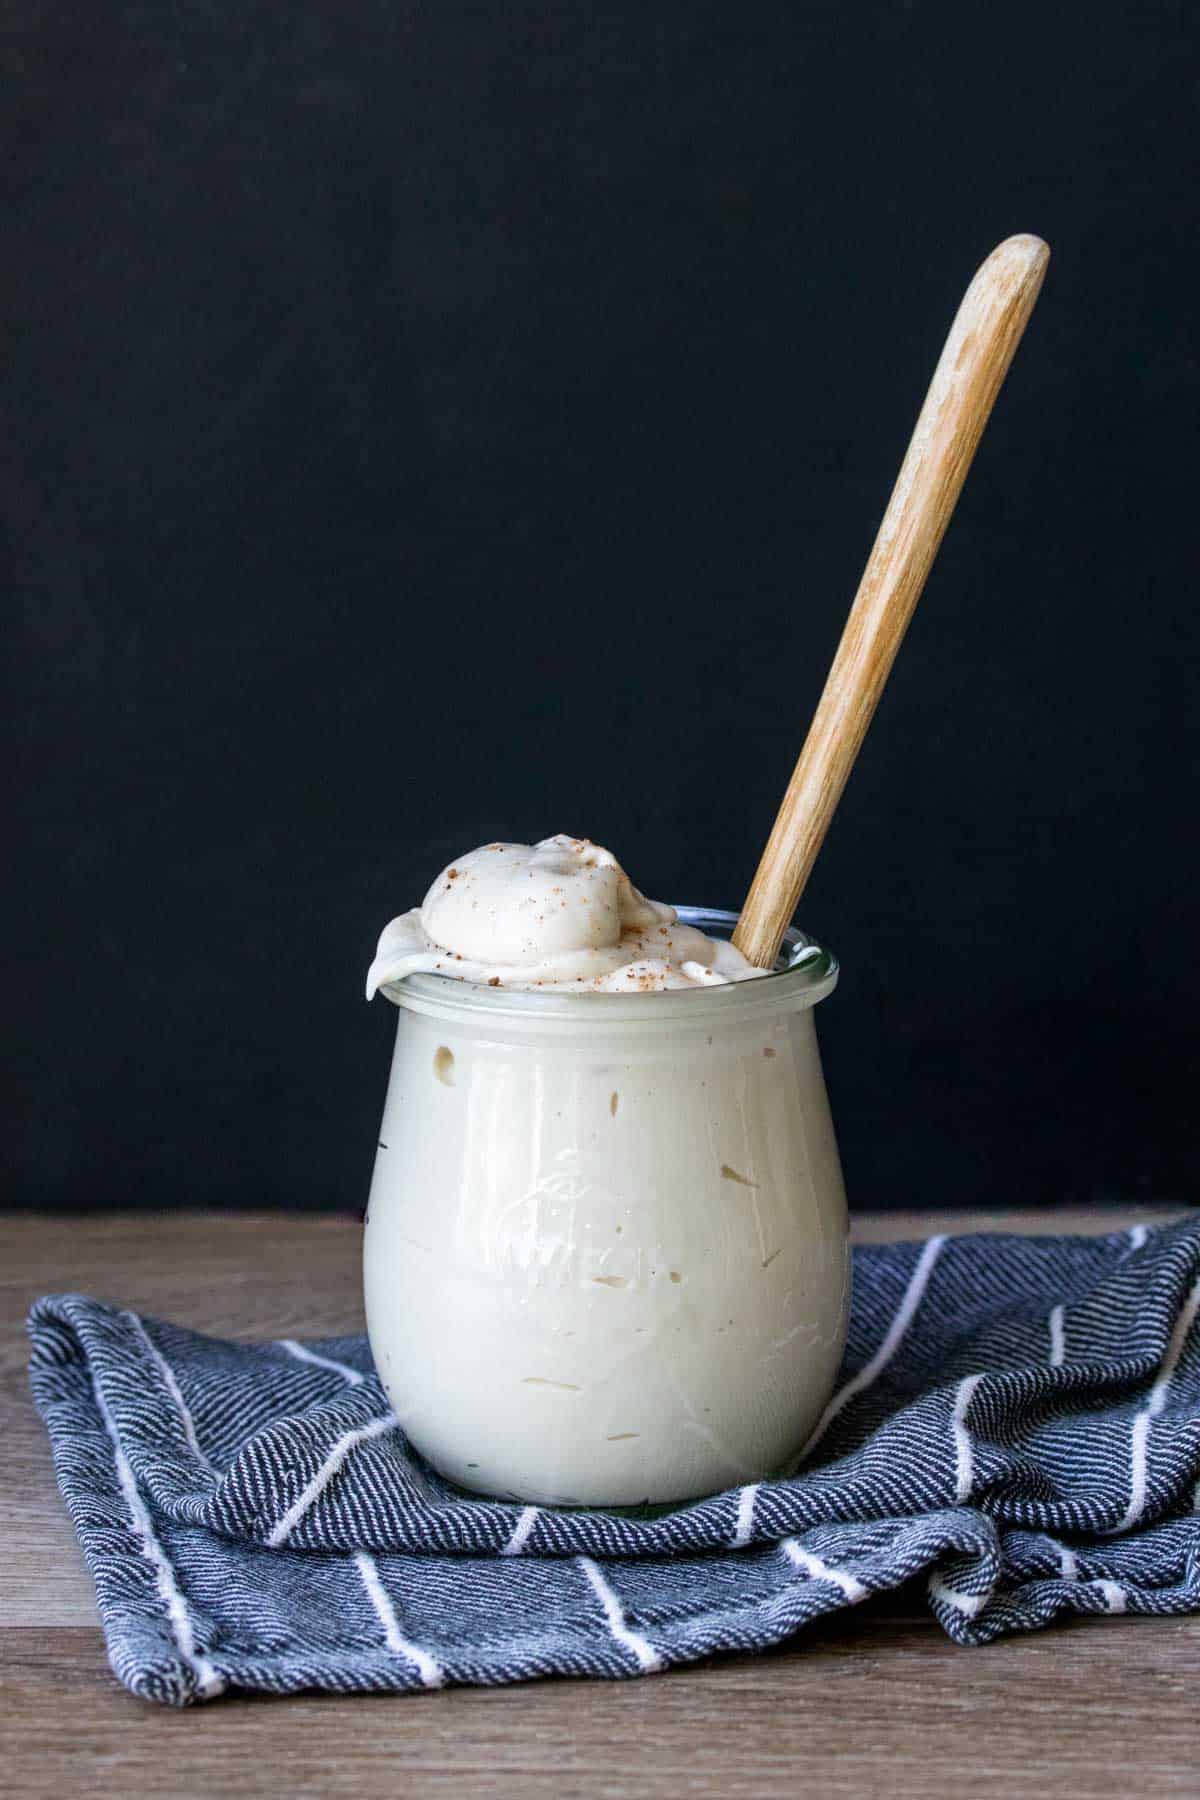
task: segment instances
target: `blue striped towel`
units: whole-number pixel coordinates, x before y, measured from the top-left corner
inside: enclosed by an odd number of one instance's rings
[[[548,1510],[469,1498],[446,1484],[412,1452],[382,1393],[364,1338],[248,1345],[215,1340],[76,1295],[42,1299],[31,1312],[33,1392],[52,1439],[57,1477],[94,1578],[113,1670],[136,1695],[176,1705],[236,1690],[401,1690],[455,1683],[501,1683],[555,1673],[612,1677],[648,1673],[722,1651],[776,1644],[813,1619],[921,1576],[934,1614],[955,1642],[973,1645],[1071,1613],[1183,1613],[1200,1608],[1200,1218],[1096,1238],[959,1237],[855,1251],[853,1313],[842,1380],[799,1475],[745,1486],[651,1517]]]

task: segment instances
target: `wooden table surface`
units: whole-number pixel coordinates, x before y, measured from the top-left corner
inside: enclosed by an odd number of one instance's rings
[[[619,1800],[689,1796],[750,1800],[773,1792],[931,1800],[1000,1783],[1004,1796],[1195,1795],[1200,1789],[1200,1620],[1087,1619],[971,1651],[951,1646],[913,1591],[824,1621],[773,1653],[721,1658],[639,1682],[546,1681],[515,1687],[381,1697],[228,1698],[178,1713],[134,1700],[109,1675],[88,1578],[54,1484],[47,1444],[29,1398],[22,1317],[42,1291],[83,1291],[212,1332],[264,1338],[361,1330],[358,1225],[337,1217],[198,1215],[0,1216],[0,1421],[5,1453],[0,1466],[0,1781],[10,1795],[260,1796],[492,1795]],[[858,1241],[928,1235],[933,1229],[1103,1230],[1171,1214],[1090,1212],[1086,1214],[858,1217]]]

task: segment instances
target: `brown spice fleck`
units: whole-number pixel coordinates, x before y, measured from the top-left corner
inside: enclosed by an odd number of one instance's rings
[[[487,984],[491,987],[498,987],[501,985],[501,981],[499,977],[490,977]]]

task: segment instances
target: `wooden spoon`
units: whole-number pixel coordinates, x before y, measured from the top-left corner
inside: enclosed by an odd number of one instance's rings
[[[786,930],[797,906],[931,568],[994,403],[1041,288],[1049,256],[1048,246],[1034,235],[1016,235],[1001,243],[981,266],[967,290],[945,344],[856,595],[822,695],[734,933],[733,942],[756,967],[773,968]]]

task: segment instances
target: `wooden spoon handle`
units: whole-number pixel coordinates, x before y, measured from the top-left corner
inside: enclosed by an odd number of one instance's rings
[[[810,728],[735,930],[732,942],[758,967],[772,967],[836,808],[957,501],[984,428],[1040,290],[1049,256],[1047,244],[1033,235],[1017,235],[1000,244],[980,267],[964,296],[933,377]]]

